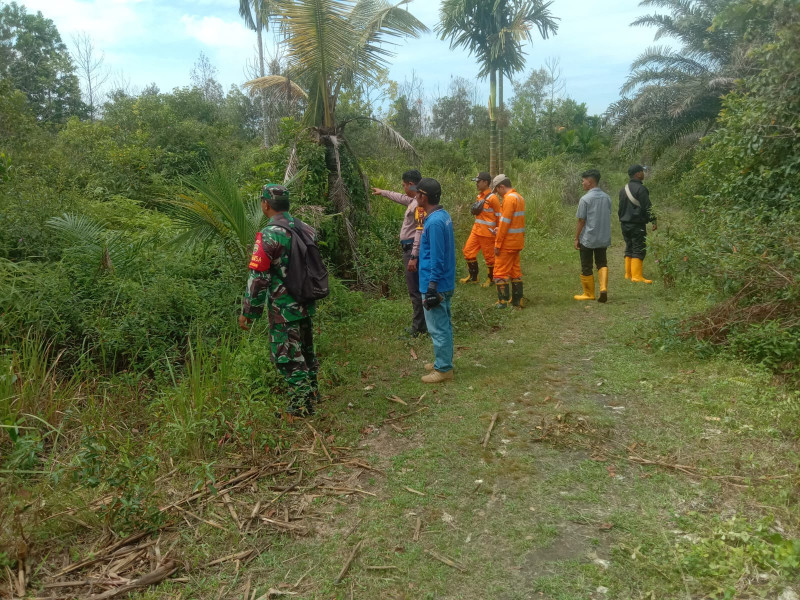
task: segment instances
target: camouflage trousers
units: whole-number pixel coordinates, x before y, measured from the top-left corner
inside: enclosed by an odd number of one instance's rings
[[[314,350],[313,337],[313,324],[310,316],[296,321],[271,325],[269,330],[271,355],[277,369],[288,385],[289,399],[288,408],[291,413],[306,410],[313,411],[313,405],[318,394],[317,374],[319,366]]]

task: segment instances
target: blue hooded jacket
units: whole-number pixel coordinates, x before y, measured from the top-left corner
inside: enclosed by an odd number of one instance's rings
[[[450,292],[455,290],[455,273],[456,269],[455,246],[453,223],[449,214],[445,209],[441,208],[431,212],[426,218],[420,244],[419,267],[419,279],[420,291],[424,294],[427,290],[431,281],[436,282],[438,292]]]

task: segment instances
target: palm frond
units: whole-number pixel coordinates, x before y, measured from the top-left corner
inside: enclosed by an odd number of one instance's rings
[[[177,238],[179,239],[205,243],[216,238],[223,238],[230,235],[230,230],[209,204],[198,198],[184,195],[180,195],[177,199],[167,202],[173,206],[172,216],[179,228],[187,230]]]
[[[707,58],[677,51],[665,46],[648,47],[643,53],[636,58],[631,67],[633,70],[645,67],[654,67],[680,69],[689,74],[697,75],[706,73],[710,70]]]
[[[63,236],[71,243],[75,243],[84,245],[101,246],[104,244],[104,238],[107,231],[106,227],[99,223],[84,215],[66,213],[59,217],[52,217],[47,221],[47,225],[52,229]]]
[[[394,54],[387,46],[393,44],[392,40],[407,37],[417,38],[423,33],[428,32],[428,28],[409,12],[401,7],[408,4],[409,0],[404,0],[394,5],[385,0],[358,0],[348,15],[348,22],[354,32],[353,45],[349,62],[343,65],[340,81],[342,85],[357,84],[364,81],[374,79],[374,75],[387,66],[387,59]]]
[[[239,0],[239,14],[245,22],[246,27],[252,30],[256,30],[256,25],[255,21],[253,17],[253,12],[251,8],[251,0]]]
[[[396,130],[383,120],[371,117],[355,117],[345,121],[341,125],[342,130],[351,122],[357,121],[374,123],[378,125],[380,130],[391,144],[397,148],[407,153],[415,159],[420,158],[413,145],[409,142]]]
[[[322,113],[322,124],[326,127],[332,127],[334,110],[333,97],[334,80],[338,69],[351,60],[352,42],[353,33],[347,22],[350,3],[343,0],[312,0],[292,1],[284,0],[279,7],[278,19],[285,36],[289,59],[289,68],[291,76],[296,79],[305,78],[309,79],[309,87],[317,92],[308,94],[313,109]]]
[[[246,260],[249,247],[258,231],[262,216],[258,200],[254,198],[245,200],[241,196],[234,180],[222,172],[209,172],[205,179],[188,177],[183,182],[195,193],[191,195],[183,194],[168,203],[174,208],[174,218],[184,231],[177,240],[207,243],[213,241],[218,241],[235,260]]]
[[[292,99],[300,99],[298,98],[308,99],[307,93],[294,81],[286,77],[278,75],[268,75],[270,76],[261,77],[245,82],[244,85],[253,95],[256,91],[265,90],[278,97],[282,93],[286,94],[287,86],[290,91],[290,95]]]

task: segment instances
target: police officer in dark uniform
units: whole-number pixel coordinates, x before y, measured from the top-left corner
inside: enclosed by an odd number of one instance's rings
[[[646,247],[647,223],[652,222],[652,230],[656,232],[657,226],[656,217],[652,210],[648,189],[642,183],[645,176],[643,165],[636,165],[629,167],[628,172],[630,182],[619,192],[619,205],[618,214],[621,225],[622,234],[625,241],[625,278],[635,282],[653,283],[643,277],[643,263],[646,253]]]

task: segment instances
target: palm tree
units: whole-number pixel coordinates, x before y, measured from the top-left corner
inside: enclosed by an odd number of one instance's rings
[[[174,200],[167,203],[173,207],[173,218],[183,232],[175,240],[175,245],[202,243],[215,240],[220,242],[229,259],[239,264],[245,264],[249,257],[256,234],[265,223],[260,200],[255,197],[243,197],[234,178],[220,170],[208,171],[205,179],[189,177],[183,181],[192,193],[180,195]]]
[[[639,18],[631,25],[656,27],[655,39],[672,38],[680,42],[681,47],[677,49],[664,45],[650,47],[632,63],[632,71],[621,91],[623,97],[609,108],[609,115],[613,121],[618,146],[649,154],[655,160],[670,147],[680,143],[690,146],[712,129],[722,106],[722,97],[733,89],[735,81],[747,71],[747,53],[740,34],[728,28],[715,26],[715,17],[732,4],[730,0],[643,0],[639,6],[654,6],[667,9],[670,14],[651,14]]]
[[[266,74],[263,47],[262,31],[268,31],[269,20],[273,13],[274,9],[274,2],[271,0],[239,0],[239,13],[245,22],[245,25],[250,29],[256,31],[257,37],[259,65],[259,76],[263,78]],[[267,132],[267,103],[266,94],[262,93],[261,96],[262,118],[262,140],[265,147],[268,145]]]
[[[525,61],[524,42],[533,42],[533,29],[537,30],[542,38],[546,39],[557,31],[556,18],[550,14],[550,1],[532,0],[443,0],[440,12],[440,20],[437,31],[442,39],[450,38],[450,48],[462,47],[478,58],[480,69],[477,77],[484,78],[488,75],[490,79],[489,115],[491,124],[490,141],[490,171],[494,176],[498,171],[497,93],[498,89],[498,73],[502,84],[503,77],[524,70]]]
[[[354,121],[372,121],[378,123],[396,144],[405,149],[412,150],[411,145],[385,123],[368,115],[340,122],[336,117],[336,106],[341,90],[371,81],[387,66],[387,59],[393,54],[387,46],[394,39],[408,36],[417,37],[428,29],[404,8],[411,0],[392,4],[385,0],[277,0],[275,4],[274,18],[283,32],[288,62],[287,77],[279,75],[261,77],[244,84],[252,90],[271,90],[291,88],[294,93],[306,99],[305,122],[317,142],[325,147],[328,173],[328,196],[335,210],[343,215],[352,260],[357,258],[357,240],[351,217],[352,208],[343,176],[343,151],[353,154],[343,134],[347,125]],[[291,177],[297,165],[292,152],[286,177]],[[365,203],[369,192],[365,182]]]

